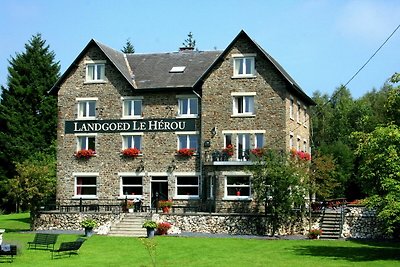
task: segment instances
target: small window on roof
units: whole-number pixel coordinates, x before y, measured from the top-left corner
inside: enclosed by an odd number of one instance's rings
[[[186,67],[187,66],[175,66],[174,68],[173,66],[169,72],[172,73],[183,73]]]

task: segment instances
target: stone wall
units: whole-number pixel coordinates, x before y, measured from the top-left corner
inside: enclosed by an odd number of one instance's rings
[[[378,220],[376,216],[376,212],[365,207],[350,206],[346,208],[345,221],[343,227],[342,237],[347,238],[365,239],[388,238],[383,233],[381,225]]]

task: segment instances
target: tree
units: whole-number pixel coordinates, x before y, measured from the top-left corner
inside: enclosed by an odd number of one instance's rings
[[[188,38],[186,39],[185,40],[182,44],[185,48],[189,48],[194,49],[196,48],[196,41],[193,36],[193,33],[191,32],[188,33]]]
[[[386,110],[386,114],[388,117],[389,121],[394,123],[399,126],[400,124],[400,85],[391,90],[389,93],[386,104],[385,105]],[[400,73],[396,73],[391,77],[390,81],[394,84],[399,83],[400,81]]]
[[[334,189],[340,184],[336,178],[336,166],[333,157],[330,155],[320,155],[316,152],[311,162],[309,174],[307,182],[310,196],[310,201],[311,203],[312,196],[316,194],[316,198],[322,200],[333,197]]]
[[[52,87],[59,77],[60,66],[58,62],[54,62],[55,56],[54,52],[50,51],[48,46],[42,38],[40,34],[35,34],[25,46],[25,51],[22,53],[17,53],[10,61],[7,88],[2,87],[2,98],[0,104],[0,180],[3,181],[16,175],[15,163],[21,163],[35,153],[49,147],[56,138],[57,120],[57,104],[56,97],[46,93]],[[4,188],[0,188],[0,194],[5,195]]]
[[[385,126],[378,127],[371,133],[357,133],[353,135],[359,140],[359,144],[356,153],[360,160],[359,174],[361,178],[363,189],[369,196],[368,201],[368,206],[376,208],[378,217],[383,221],[385,227],[386,233],[398,238],[400,237],[400,128],[396,125]]]
[[[288,160],[288,156],[284,153],[280,153],[270,150],[265,150],[262,157],[252,166],[248,169],[252,174],[252,187],[256,201],[264,204],[266,214],[270,215],[272,227],[272,235],[274,235],[281,226],[296,219],[296,213],[293,207],[299,207],[304,205],[304,191],[301,185],[301,181],[303,177],[297,168]]]
[[[133,45],[130,40],[131,39],[127,39],[125,46],[121,49],[121,52],[126,53],[135,53],[135,50]]]
[[[21,163],[16,163],[16,169],[17,175],[8,180],[8,197],[15,202],[17,212],[21,209],[31,211],[31,217],[35,216],[40,207],[40,206],[53,199],[55,195],[56,181],[56,171],[55,148],[55,144],[47,150],[42,152],[38,152],[34,154],[28,159]]]

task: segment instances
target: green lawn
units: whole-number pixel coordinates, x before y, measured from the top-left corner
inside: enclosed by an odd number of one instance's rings
[[[193,238],[158,236],[153,240],[156,245],[156,266],[305,266],[309,267],[324,266],[400,266],[400,250],[399,243],[393,242],[364,242],[342,241],[304,240],[270,240],[227,238]],[[77,255],[62,257],[51,260],[51,252],[43,250],[27,250],[27,242],[33,240],[34,234],[30,233],[20,233],[11,231],[5,233],[3,239],[8,243],[14,243],[19,245],[19,254],[15,259],[12,266],[114,266],[152,266],[152,262],[143,243],[149,239],[120,237],[92,236],[85,242]],[[21,219],[15,219],[11,216],[5,219],[0,215],[0,228],[12,229],[9,223],[15,220],[18,229],[25,229],[26,225],[19,225]],[[75,240],[78,235],[60,235],[56,247],[63,241]]]

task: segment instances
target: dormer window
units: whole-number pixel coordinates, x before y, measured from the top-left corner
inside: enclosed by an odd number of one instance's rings
[[[105,78],[105,61],[90,61],[86,62],[86,82],[104,82]]]
[[[169,72],[172,73],[183,73],[186,67],[184,66],[174,66],[174,68],[173,66]]]
[[[255,54],[236,54],[232,56],[234,65],[233,75],[234,79],[236,77],[240,78],[245,77],[254,77],[255,75]]]

